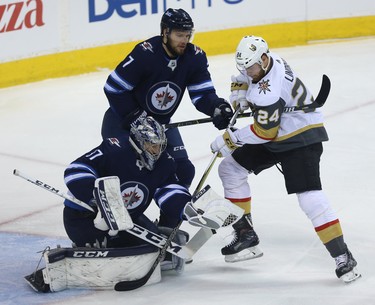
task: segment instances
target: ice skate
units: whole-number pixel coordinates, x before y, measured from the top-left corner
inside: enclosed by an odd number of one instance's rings
[[[233,234],[234,234],[233,240],[227,245],[221,249],[221,253],[225,256],[225,262],[235,262],[247,260],[259,257],[261,257],[263,254],[262,250],[258,247],[259,239],[256,233],[253,228],[250,214],[245,214],[239,221],[233,225],[234,230]]]
[[[43,293],[51,291],[49,285],[44,282],[43,273],[43,269],[39,269],[31,274],[24,277],[24,278],[26,281],[30,286],[33,289],[37,292],[43,292]]]
[[[347,250],[345,254],[340,255],[337,257],[335,257],[336,266],[336,270],[335,270],[337,277],[343,281],[345,283],[350,283],[356,280],[361,277],[361,275],[358,271],[356,267],[357,266],[357,262],[356,261],[349,250]]]

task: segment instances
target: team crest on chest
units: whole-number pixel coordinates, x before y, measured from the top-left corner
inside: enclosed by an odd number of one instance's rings
[[[265,95],[267,90],[268,91],[270,92],[272,91],[268,88],[272,86],[269,84],[269,80],[262,80],[262,81],[258,83],[259,95],[262,91]]]
[[[175,83],[171,82],[160,82],[151,87],[146,97],[147,101],[147,105],[151,112],[158,114],[166,114],[174,110],[178,103],[181,95],[181,90]]]
[[[127,210],[128,209],[129,210],[134,209],[147,202],[148,198],[149,192],[146,186],[143,184],[139,182],[133,181],[129,181],[121,185],[121,192],[123,199],[124,204]]]

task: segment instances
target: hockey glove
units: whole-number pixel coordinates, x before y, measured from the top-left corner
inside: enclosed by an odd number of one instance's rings
[[[211,150],[213,153],[218,152],[218,157],[225,157],[229,155],[237,148],[243,145],[237,138],[234,132],[236,130],[227,129],[224,133],[224,134],[217,137],[211,144]]]
[[[229,99],[231,104],[234,109],[237,109],[237,107],[240,107],[240,111],[241,113],[249,108],[249,104],[247,100],[246,99],[246,95],[248,87],[248,84],[245,82],[241,82],[236,76],[232,75],[231,80],[232,80],[231,87],[231,93]]]
[[[215,109],[213,115],[213,123],[216,128],[220,130],[227,128],[230,121],[234,113],[230,106],[230,105],[225,99],[221,98],[218,99],[218,104]]]
[[[102,231],[108,231],[108,235],[112,236],[116,236],[118,234],[118,230],[110,230],[109,226],[107,225],[106,221],[103,217],[100,211],[101,210],[99,210],[95,219],[94,220],[94,224],[95,228],[96,228]]]
[[[130,130],[133,124],[136,124],[137,122],[140,118],[144,118],[147,116],[147,112],[145,110],[141,109],[137,109],[129,114],[123,119],[121,124],[123,129]]]

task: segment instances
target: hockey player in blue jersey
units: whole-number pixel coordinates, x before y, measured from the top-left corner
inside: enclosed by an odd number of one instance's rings
[[[167,142],[163,127],[151,117],[140,118],[132,124],[130,132],[124,131],[120,137],[106,139],[97,147],[77,159],[69,165],[64,174],[66,184],[69,190],[77,199],[90,204],[96,209],[96,203],[93,194],[95,180],[101,177],[116,176],[120,179],[120,187],[124,203],[134,223],[157,233],[157,227],[143,214],[154,198],[167,219],[170,226],[176,226],[181,219],[183,210],[187,202],[191,201],[191,196],[186,187],[180,184],[175,174],[175,162],[165,150]],[[118,247],[133,246],[144,242],[138,238],[131,235],[125,231],[120,231],[116,236],[111,236],[107,228],[102,229],[94,220],[97,215],[69,200],[65,200],[64,219],[65,228],[69,237],[77,246],[81,247],[87,244],[104,243],[108,247]]]
[[[64,173],[65,182],[74,199],[64,201],[63,219],[66,232],[75,246],[71,248],[46,249],[43,253],[47,266],[25,277],[32,288],[42,292],[57,291],[78,287],[96,287],[102,289],[112,289],[115,284],[122,281],[138,279],[146,275],[159,254],[159,249],[151,245],[161,245],[153,242],[160,239],[160,235],[167,237],[171,234],[171,229],[152,222],[144,213],[153,200],[164,214],[171,226],[175,227],[183,220],[187,220],[191,225],[215,229],[228,225],[242,216],[243,210],[234,209],[232,204],[206,187],[193,200],[188,190],[177,178],[175,160],[166,152],[167,139],[163,128],[153,117],[141,117],[131,124],[130,131],[124,131],[120,136],[106,139],[98,146],[75,160],[66,169]],[[160,270],[175,270],[182,273],[186,258],[191,258],[187,252],[181,256],[172,251],[173,255],[168,252],[154,272],[147,284],[160,281]],[[173,241],[179,246],[184,246],[188,239],[188,233],[178,230]],[[136,224],[137,233],[149,231],[145,236],[131,234]]]
[[[98,203],[101,199],[94,193],[96,180],[103,177],[115,176],[119,178],[121,198],[133,222],[153,232],[158,232],[156,225],[143,214],[153,199],[165,216],[170,227],[175,227],[182,220],[188,220],[196,225],[194,210],[184,208],[192,199],[188,189],[182,185],[176,176],[176,165],[174,160],[165,149],[167,141],[163,127],[152,117],[140,117],[132,124],[130,132],[124,131],[122,137],[107,138],[97,147],[86,153],[71,163],[66,169],[64,175],[66,185],[74,197],[89,205],[97,211]],[[65,200],[64,217],[64,226],[69,237],[76,246],[81,247],[86,245],[103,244],[107,247],[124,247],[133,246],[144,242],[137,237],[131,235],[125,231],[120,231],[112,234],[102,220],[97,218],[97,214],[69,200]],[[211,209],[213,218],[215,220],[216,210]],[[101,219],[104,216],[98,213]],[[206,210],[206,216],[210,215]]]
[[[188,13],[182,9],[169,9],[163,14],[161,21],[161,34],[146,40],[135,47],[115,69],[109,76],[105,85],[104,90],[110,105],[104,116],[102,128],[102,138],[115,137],[122,133],[122,129],[128,129],[132,121],[142,115],[152,116],[161,124],[169,123],[171,118],[177,109],[182,99],[186,88],[192,101],[197,110],[213,118],[214,125],[219,129],[226,129],[233,112],[227,101],[217,96],[208,68],[207,58],[204,51],[190,42],[194,31],[194,24]],[[173,128],[166,131],[168,142],[167,151],[176,160],[178,180],[189,188],[194,177],[195,170],[193,165],[189,159],[179,132],[177,128]]]

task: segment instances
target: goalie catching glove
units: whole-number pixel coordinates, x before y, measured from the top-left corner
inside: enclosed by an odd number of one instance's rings
[[[241,113],[248,109],[249,107],[249,103],[246,98],[246,94],[248,89],[248,85],[245,78],[243,81],[241,78],[242,75],[236,76],[232,75],[231,80],[232,81],[231,86],[231,93],[229,97],[230,102],[233,108],[234,109],[238,109],[236,108],[240,107],[240,111]]]
[[[230,129],[228,128],[224,133],[224,134],[217,137],[211,144],[211,151],[214,153],[218,152],[218,157],[225,157],[229,155],[237,148],[242,146],[244,144],[240,141],[239,141],[235,134],[235,130],[234,128]]]
[[[200,192],[203,193],[195,202],[188,202],[185,207],[183,212],[186,219],[191,225],[201,227],[218,230],[221,227],[230,225],[236,222],[244,214],[244,210],[233,204],[228,200],[223,198],[217,194],[208,185]]]

